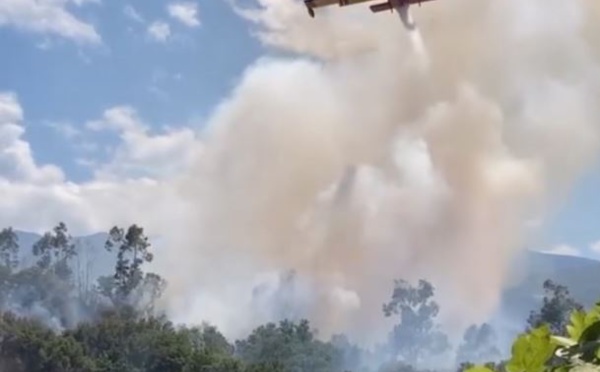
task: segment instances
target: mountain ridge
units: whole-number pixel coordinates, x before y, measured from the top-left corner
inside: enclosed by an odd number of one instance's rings
[[[543,282],[548,279],[568,287],[573,297],[584,306],[589,307],[600,299],[600,290],[596,285],[600,280],[600,261],[592,258],[563,255],[541,252],[527,249],[515,258],[511,276],[518,279],[506,286],[503,292],[498,312],[502,318],[513,319],[520,319],[524,322],[531,311],[540,307],[543,296]],[[116,256],[114,252],[109,252],[103,247],[109,233],[99,232],[94,234],[72,237],[77,247],[78,254],[75,260],[74,267],[81,277],[85,276],[91,284],[100,276],[113,274]],[[15,229],[20,245],[20,257],[24,266],[34,264],[35,260],[31,249],[33,245],[43,235]]]

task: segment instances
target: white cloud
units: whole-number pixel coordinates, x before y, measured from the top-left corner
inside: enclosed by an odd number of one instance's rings
[[[128,4],[124,8],[124,14],[129,18],[139,23],[145,23],[144,19],[141,15],[133,6]]]
[[[71,146],[78,151],[85,153],[97,153],[100,148],[99,144],[92,139],[86,136],[85,131],[81,128],[79,128],[72,124],[67,122],[48,122],[44,124],[53,130],[65,139],[69,144]],[[82,165],[81,159],[76,159],[76,163]]]
[[[53,166],[44,166],[38,167],[35,163],[31,149],[28,143],[22,139],[25,129],[22,124],[24,117],[23,111],[19,103],[16,95],[12,93],[0,92],[0,180],[15,182],[25,182],[45,185],[63,181],[63,175],[61,170]]]
[[[155,41],[164,42],[168,39],[171,34],[171,30],[169,24],[161,21],[154,21],[148,28],[148,33]]]
[[[167,9],[170,16],[184,24],[189,27],[197,27],[201,24],[198,18],[198,8],[196,3],[192,2],[176,2],[168,5]]]
[[[158,179],[175,175],[189,166],[199,154],[201,148],[201,144],[193,130],[187,128],[179,129],[169,129],[161,134],[151,134],[148,125],[144,124],[134,109],[128,106],[118,106],[106,110],[102,118],[88,123],[87,127],[93,130],[105,130],[116,131],[120,137],[120,143],[112,155],[112,160],[100,166],[95,166],[95,174],[97,179],[120,179],[134,177],[149,177]]]
[[[101,42],[101,38],[94,26],[79,19],[67,10],[67,5],[70,3],[80,6],[91,1],[79,0],[2,0],[0,3],[0,27],[5,27],[9,26],[21,30],[41,34],[52,34],[81,43],[86,43],[97,44]]]
[[[578,249],[572,246],[566,244],[562,244],[546,250],[541,251],[544,253],[556,255],[572,256],[576,256],[577,257],[582,256],[582,252]]]
[[[97,131],[104,130],[114,130],[127,132],[144,130],[145,129],[135,110],[129,106],[116,106],[105,111],[101,119],[88,122],[85,126],[89,129]]]
[[[0,93],[0,196],[0,226],[13,226],[20,229],[41,232],[56,224],[60,220],[65,221],[74,234],[83,234],[107,230],[114,224],[124,225],[138,222],[151,231],[158,231],[161,225],[169,222],[160,217],[168,215],[176,221],[181,202],[177,197],[175,187],[160,178],[178,169],[183,169],[202,146],[192,131],[187,129],[172,129],[156,135],[149,134],[149,126],[142,123],[133,109],[123,105],[105,111],[101,119],[89,122],[86,129],[94,131],[116,131],[121,139],[114,152],[114,157],[105,162],[94,159],[77,159],[75,163],[96,168],[98,177],[87,182],[77,184],[67,181],[59,167],[37,165],[28,143],[22,138],[25,130],[23,123],[25,115],[16,95],[12,93]],[[75,135],[70,125],[56,124],[46,124],[68,135]],[[77,136],[81,137],[86,134],[79,129]]]
[[[88,4],[101,4],[101,0],[69,0],[78,6],[80,6]]]
[[[71,140],[76,138],[81,135],[81,130],[76,127],[70,123],[64,122],[49,122],[45,124],[47,126],[55,131],[66,139]]]
[[[75,235],[107,231],[114,224],[122,225],[139,223],[150,231],[159,231],[161,223],[171,223],[159,217],[168,215],[177,221],[178,201],[173,198],[172,188],[163,183],[147,179],[130,180],[119,182],[108,182],[94,181],[78,184],[67,182],[59,183],[49,186],[30,183],[14,183],[0,179],[0,211],[0,226],[10,226],[29,231],[42,232],[53,226],[60,220],[64,221]]]
[[[596,241],[596,242],[591,243],[589,248],[591,252],[595,253],[596,254],[600,254],[600,241]]]

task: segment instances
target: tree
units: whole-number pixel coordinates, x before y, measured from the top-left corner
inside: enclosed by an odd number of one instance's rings
[[[0,233],[0,263],[4,266],[12,271],[18,266],[19,261],[18,257],[19,249],[18,237],[14,231],[11,227],[3,229]]]
[[[492,372],[496,371],[523,372],[586,371],[600,371],[600,303],[597,304],[587,312],[580,310],[575,310],[571,315],[564,334],[553,334],[547,323],[523,333],[515,339],[511,348],[511,358],[498,366],[490,365],[472,365],[465,369],[466,372]]]
[[[571,296],[567,287],[556,283],[548,279],[543,284],[543,288],[545,293],[542,306],[538,311],[532,311],[527,321],[528,330],[537,328],[544,324],[548,324],[552,333],[562,335],[566,334],[566,326],[569,320],[569,316],[574,311],[583,309],[583,306],[575,301]]]
[[[15,270],[18,267],[19,261],[18,255],[19,251],[18,237],[11,227],[3,229],[0,233],[0,303],[3,307],[7,301],[13,286],[12,278]]]
[[[56,334],[37,321],[15,317],[11,314],[3,314],[0,320],[0,370],[19,372],[61,372],[94,371],[94,362],[85,355],[82,346],[70,337],[65,337]]]
[[[347,336],[343,334],[337,334],[332,336],[330,343],[336,348],[339,359],[335,364],[341,366],[345,370],[351,370],[355,371],[362,367],[366,356],[366,352],[358,346],[350,342]]]
[[[141,307],[143,311],[148,312],[153,311],[155,301],[161,295],[167,283],[159,275],[152,273],[145,274],[142,268],[142,264],[153,261],[153,255],[149,250],[151,245],[144,233],[144,229],[134,224],[126,230],[115,226],[111,229],[104,247],[111,253],[116,247],[117,253],[117,261],[115,267],[115,274],[111,277],[102,277],[97,280],[100,292],[112,300],[113,304],[117,306],[128,306]]]
[[[457,351],[457,361],[460,363],[468,362],[473,363],[482,363],[490,361],[500,357],[500,352],[496,345],[496,336],[492,327],[489,324],[485,323],[480,326],[474,325],[470,326],[464,333],[463,340]]]
[[[417,366],[423,361],[423,357],[433,354],[439,354],[449,349],[450,345],[447,337],[434,322],[439,312],[439,305],[431,299],[434,295],[434,287],[428,282],[424,280],[419,280],[417,288],[412,286],[404,280],[396,280],[390,303],[383,304],[383,311],[386,317],[396,314],[400,314],[400,323],[395,326],[390,336],[390,347],[395,357],[399,357],[405,362]]]
[[[46,232],[33,246],[33,253],[38,258],[38,265],[42,270],[47,270],[52,267],[55,274],[64,280],[70,278],[72,271],[69,266],[70,259],[76,255],[75,245],[71,236],[68,232],[67,226],[61,221],[56,227],[54,227],[52,232]]]
[[[75,246],[65,224],[61,222],[51,230],[45,233],[32,247],[33,254],[37,257],[37,261],[33,267],[24,268],[10,275],[10,291],[6,298],[7,304],[21,312],[26,311],[36,318],[43,320],[54,328],[60,328],[71,325],[77,312],[72,291],[73,287],[72,276],[72,270],[70,266],[70,260],[76,255]]]
[[[208,354],[227,356],[231,356],[234,352],[234,347],[230,344],[222,333],[214,326],[205,323],[198,327],[194,327],[183,331],[194,346],[194,348]]]
[[[253,331],[247,339],[236,341],[236,353],[246,365],[253,366],[251,370],[309,372],[327,372],[340,370],[340,366],[335,365],[340,359],[339,352],[330,343],[326,343],[316,340],[307,320],[303,320],[298,323],[285,320],[278,324],[270,323],[259,327]]]

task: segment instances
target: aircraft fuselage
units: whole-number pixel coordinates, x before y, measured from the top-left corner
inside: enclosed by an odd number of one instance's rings
[[[409,6],[415,4],[421,4],[422,2],[433,1],[431,0],[388,0],[381,3],[375,4],[370,6],[371,11],[374,13],[385,11],[392,11],[395,9],[400,12],[402,8],[406,12]],[[374,1],[375,0],[303,0],[311,17],[315,16],[314,8],[324,7],[337,4],[341,7]]]

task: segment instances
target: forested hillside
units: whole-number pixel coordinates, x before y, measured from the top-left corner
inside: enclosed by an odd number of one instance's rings
[[[529,250],[524,252],[519,256],[515,258],[515,274],[510,278],[516,278],[514,283],[507,286],[504,292],[500,306],[492,321],[497,325],[515,324],[514,328],[506,331],[511,337],[521,330],[522,320],[526,318],[531,310],[541,306],[543,298],[543,282],[547,279],[560,283],[568,287],[574,299],[588,307],[594,304],[600,296],[600,291],[595,285],[600,279],[600,262],[592,259],[543,253]],[[78,286],[87,288],[96,283],[99,277],[113,274],[117,256],[105,249],[105,243],[108,237],[108,232],[101,232],[92,235],[72,237],[72,242],[78,254],[69,263]],[[43,236],[29,232],[15,231],[20,246],[19,261],[20,267],[24,268],[33,265],[37,259],[33,252],[33,245]],[[153,242],[153,252],[157,252],[156,242]]]
[[[392,372],[432,369],[453,371],[467,367],[471,363],[500,362],[508,356],[501,354],[495,328],[488,324],[473,325],[465,332],[462,344],[452,345],[437,323],[438,305],[435,300],[435,288],[425,280],[410,284],[400,278],[390,285],[390,298],[382,306],[381,317],[391,317],[396,320],[386,342],[369,350],[359,348],[342,334],[323,341],[308,321],[283,321],[260,326],[244,339],[228,340],[214,327],[207,324],[191,327],[172,324],[156,306],[169,280],[147,270],[147,265],[154,260],[153,247],[142,227],[134,225],[127,228],[113,227],[109,232],[92,236],[96,244],[102,244],[102,250],[72,237],[65,224],[59,223],[54,229],[41,236],[19,233],[8,227],[0,232],[0,371],[253,371],[326,372],[359,371]],[[523,331],[548,323],[552,332],[560,333],[566,328],[571,310],[584,309],[564,286],[550,280],[537,290],[546,291],[542,306],[523,320]],[[442,364],[432,364],[433,356],[442,356]]]

